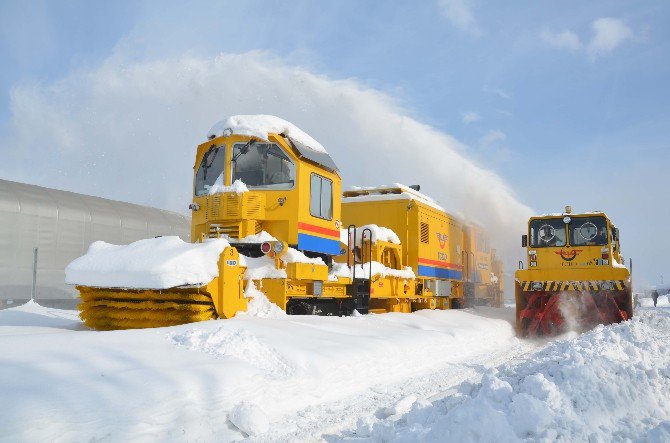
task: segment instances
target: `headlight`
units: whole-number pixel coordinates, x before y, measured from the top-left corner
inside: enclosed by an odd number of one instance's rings
[[[280,241],[279,242],[275,242],[273,246],[273,249],[276,254],[280,254],[284,249],[284,243]]]
[[[263,242],[260,248],[262,253],[264,254],[268,254],[272,249],[272,245],[268,242]]]
[[[532,286],[532,290],[537,291],[541,291],[543,288],[543,283],[541,282],[533,282],[531,288]]]

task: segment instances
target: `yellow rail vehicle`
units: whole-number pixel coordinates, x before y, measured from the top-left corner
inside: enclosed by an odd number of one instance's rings
[[[516,315],[517,327],[522,335],[535,334],[555,334],[572,325],[586,328],[598,323],[608,324],[632,318],[633,313],[631,273],[624,265],[619,242],[619,232],[604,212],[574,214],[568,206],[565,213],[531,218],[528,225],[528,233],[523,236],[522,243],[527,251],[527,267],[517,271],[515,277]]]
[[[272,302],[290,314],[348,315],[356,309],[362,312],[410,312],[417,309],[440,309],[463,306],[464,282],[464,257],[471,253],[464,241],[462,223],[445,212],[430,199],[414,190],[400,185],[384,188],[346,192],[343,203],[340,174],[333,160],[318,143],[288,122],[272,117],[271,124],[289,127],[295,136],[279,131],[238,131],[228,128],[214,134],[197,147],[194,167],[191,240],[204,246],[223,243],[210,239],[223,238],[228,241],[218,257],[216,278],[201,284],[184,284],[172,287],[99,287],[80,284],[78,288],[82,296],[81,315],[87,325],[99,329],[115,329],[165,326],[215,318],[229,318],[246,309],[251,283]],[[391,228],[400,238],[396,241],[374,239],[369,228],[342,240],[343,227],[370,224]],[[476,262],[491,268],[490,249],[476,254]],[[495,284],[483,270],[478,284],[490,287]],[[251,123],[268,116],[251,116]]]
[[[246,308],[244,273],[246,269],[237,254],[252,258],[268,255],[274,259],[275,267],[285,272],[286,278],[261,278],[255,281],[256,286],[275,304],[290,313],[306,313],[326,304],[331,309],[348,311],[346,287],[350,280],[344,276],[330,280],[328,274],[332,256],[340,253],[340,220],[341,181],[336,166],[328,154],[311,149],[297,141],[279,134],[268,134],[267,140],[245,135],[228,133],[214,138],[198,146],[194,168],[192,215],[192,241],[204,242],[207,238],[227,237],[231,246],[224,251],[219,262],[219,276],[205,286],[185,288],[172,288],[158,291],[145,289],[78,287],[82,296],[81,315],[87,325],[100,329],[163,326],[220,317],[227,318]],[[291,246],[313,259],[320,258],[322,262],[285,262],[281,260]],[[253,241],[253,236],[264,230],[278,241]]]
[[[373,224],[388,228],[398,235],[402,246],[400,261],[402,266],[411,268],[416,276],[417,294],[423,301],[414,303],[414,308],[445,308],[462,306],[463,289],[462,284],[463,268],[461,255],[462,249],[462,224],[448,214],[414,187],[395,185],[386,187],[369,188],[345,191],[342,208],[342,219],[345,226],[353,225],[358,226]]]

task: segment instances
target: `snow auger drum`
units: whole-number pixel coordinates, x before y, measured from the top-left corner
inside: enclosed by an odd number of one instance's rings
[[[80,316],[87,326],[99,330],[131,329],[169,326],[217,318],[217,314],[210,294],[197,288],[173,288],[163,291],[152,290],[110,289],[78,286],[82,301],[79,306]]]
[[[578,290],[574,289],[586,286],[597,287],[599,283],[593,282],[568,282],[570,290],[556,291],[517,291],[517,315],[519,331],[522,336],[550,336],[570,330],[579,332],[590,329],[598,324],[609,324],[624,321],[630,318],[630,293],[625,286],[625,282],[617,282],[623,289],[614,291],[610,290],[582,289]]]
[[[624,260],[620,250],[618,230],[603,212],[594,212],[573,215],[569,206],[564,213],[530,218],[527,235],[522,236],[522,245],[527,251],[527,268],[518,270],[515,275],[516,318],[517,330],[521,336],[553,335],[569,330],[584,331],[598,324],[609,324],[629,320],[633,314],[631,272],[621,264]]]

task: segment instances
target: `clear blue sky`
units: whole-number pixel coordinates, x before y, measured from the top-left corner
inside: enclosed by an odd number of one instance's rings
[[[186,54],[201,58],[259,50],[272,54],[289,66],[298,66],[333,80],[348,79],[393,98],[410,116],[462,141],[464,155],[501,176],[524,204],[541,213],[560,211],[566,203],[578,210],[604,209],[621,226],[624,250],[641,264],[640,279],[657,284],[661,272],[670,281],[670,241],[666,233],[670,219],[670,136],[670,2],[603,1],[528,1],[494,2],[455,0],[377,2],[373,1],[283,1],[191,2],[165,4],[161,2],[3,1],[0,6],[0,133],[11,133],[21,101],[11,98],[31,88],[52,91],[66,78],[113,63],[121,67],[148,60],[166,60]],[[22,148],[20,138],[6,136],[14,145],[0,147],[9,157]],[[6,173],[10,179],[25,178],[25,174]]]

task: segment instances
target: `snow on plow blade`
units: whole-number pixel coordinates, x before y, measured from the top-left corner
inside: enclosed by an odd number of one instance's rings
[[[559,292],[543,291],[523,292],[517,298],[518,322],[517,326],[521,336],[550,336],[569,331],[581,332],[590,329],[599,324],[608,324],[617,323],[629,319],[632,315],[630,299],[630,293],[625,286],[623,290],[615,291],[563,291]]]
[[[187,244],[177,237],[161,237],[119,246],[100,242],[92,244],[87,254],[70,263],[66,269],[66,282],[77,285],[82,301],[79,306],[80,316],[87,326],[100,330],[126,329],[160,327],[234,316],[238,311],[246,309],[242,278],[244,268],[237,250],[222,239],[215,239],[202,243]]]

